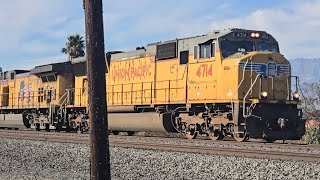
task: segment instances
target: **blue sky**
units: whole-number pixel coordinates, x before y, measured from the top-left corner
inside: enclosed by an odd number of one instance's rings
[[[228,28],[241,28],[261,30],[266,30],[279,40],[281,52],[289,59],[300,57],[311,58],[319,57],[320,43],[320,0],[245,0],[163,0],[159,1],[149,0],[104,0],[104,21],[106,50],[132,50],[139,46],[144,46],[148,43],[208,33],[213,30]],[[12,0],[3,2],[0,8],[0,40],[0,66],[4,69],[28,69],[38,65],[66,60],[66,55],[61,54],[60,50],[65,44],[67,36],[76,33],[84,35],[84,15],[82,7],[82,0]]]

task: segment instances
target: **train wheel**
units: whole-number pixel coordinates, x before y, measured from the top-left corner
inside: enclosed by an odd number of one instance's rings
[[[112,131],[113,136],[114,135],[118,135],[119,133],[119,131]],[[129,135],[129,134],[128,133],[128,135]]]
[[[56,127],[55,131],[58,132],[60,132],[62,129],[62,124],[61,123],[57,123],[55,127]]]
[[[126,133],[130,136],[133,136],[135,132],[133,131],[129,131]]]
[[[35,124],[35,127],[36,131],[40,131],[40,124],[36,123],[38,124]]]
[[[195,130],[190,130],[186,132],[185,131],[184,136],[188,139],[196,139],[196,138],[198,134],[199,133],[195,132]]]
[[[23,124],[24,124],[26,128],[30,128],[31,126],[31,125],[28,118],[27,119],[28,113],[28,111],[24,111],[22,114],[23,120]]]
[[[244,126],[238,126],[232,125],[231,128],[231,134],[234,139],[235,140],[239,142],[245,142],[249,140],[250,136],[246,131]]]
[[[77,126],[76,131],[76,132],[80,134],[83,133],[82,127],[81,126]]]
[[[212,140],[221,140],[223,137],[223,133],[222,135],[221,131],[217,130],[213,130],[215,131],[208,133],[209,138]]]
[[[50,125],[49,124],[45,124],[45,130],[48,132],[50,132]]]
[[[245,142],[249,140],[249,135],[248,134],[244,132],[240,132],[236,133],[234,131],[233,136],[233,137],[236,141],[241,142]]]

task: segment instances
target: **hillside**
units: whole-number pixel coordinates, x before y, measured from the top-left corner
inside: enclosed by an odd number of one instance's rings
[[[298,75],[300,78],[302,83],[303,82],[312,82],[319,81],[320,79],[320,58],[311,59],[297,58],[298,59],[294,59],[290,60],[292,69],[292,75]]]

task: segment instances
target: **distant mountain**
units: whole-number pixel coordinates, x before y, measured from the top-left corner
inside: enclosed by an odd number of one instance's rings
[[[289,60],[291,64],[292,74],[292,75],[296,75],[300,77],[301,82],[313,82],[320,81],[320,58],[309,59],[301,58],[297,58],[295,59]]]

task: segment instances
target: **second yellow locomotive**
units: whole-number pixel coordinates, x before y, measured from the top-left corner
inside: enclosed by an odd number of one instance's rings
[[[305,131],[304,127],[305,121],[302,117],[302,111],[296,106],[300,103],[298,88],[292,90],[292,85],[298,86],[298,78],[291,75],[291,69],[289,61],[280,54],[278,43],[271,35],[263,31],[256,31],[240,29],[229,29],[209,33],[205,35],[149,44],[145,47],[140,47],[133,51],[126,52],[114,51],[106,54],[107,68],[107,98],[110,130],[116,134],[122,130],[131,134],[135,131],[148,131],[179,132],[191,139],[199,135],[207,135],[212,139],[222,139],[226,136],[231,136],[239,141],[244,141],[250,138],[263,138],[270,142],[280,139],[300,139]],[[46,107],[40,107],[38,111],[32,108],[23,114],[24,122],[29,122],[30,126],[41,128],[34,119],[46,119],[47,124],[58,129],[64,128],[84,131],[88,130],[87,93],[86,58],[79,58],[64,64],[40,66],[32,70],[29,78],[38,78],[52,73],[57,77],[63,78],[66,82],[59,82],[58,91],[45,91],[51,98]],[[52,67],[56,65],[56,72]]]

